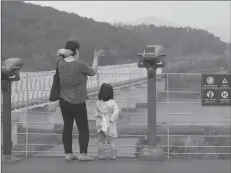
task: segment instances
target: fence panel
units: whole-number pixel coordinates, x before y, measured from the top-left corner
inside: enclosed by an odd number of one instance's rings
[[[157,80],[157,99],[158,145],[163,148],[169,158],[183,158],[187,157],[202,158],[229,158],[230,148],[227,144],[230,144],[230,107],[202,107],[200,104],[200,90],[197,89],[200,84],[200,74],[163,74],[161,79]],[[62,127],[62,120],[59,107],[58,105],[47,105],[46,99],[40,100],[36,99],[39,94],[38,90],[49,92],[48,88],[51,84],[50,80],[53,76],[47,73],[39,75],[43,82],[40,81],[38,76],[30,83],[31,74],[26,75],[28,80],[23,80],[23,83],[14,83],[14,97],[20,97],[20,102],[26,102],[27,108],[19,112],[12,111],[13,142],[15,154],[23,154],[27,156],[52,155],[63,155],[63,150],[61,137]],[[138,154],[145,144],[145,137],[147,133],[147,108],[137,108],[137,103],[143,103],[147,102],[147,87],[146,82],[138,85],[115,90],[115,98],[122,110],[117,125],[119,135],[118,142],[119,155],[133,157]],[[100,75],[88,78],[88,88],[98,88],[106,79],[116,87],[118,82],[135,80],[135,82],[146,78],[146,70],[140,70],[128,64],[129,68],[110,68],[107,70],[100,69]],[[96,96],[92,95],[87,103],[89,118],[89,125],[91,134],[89,150],[91,154],[96,154],[96,135],[95,120],[92,116],[92,112],[96,100]],[[74,127],[74,150],[78,152],[78,131]],[[32,109],[28,105],[35,100],[45,103]],[[21,97],[20,93],[27,92],[26,97]],[[45,93],[39,96],[46,97]]]

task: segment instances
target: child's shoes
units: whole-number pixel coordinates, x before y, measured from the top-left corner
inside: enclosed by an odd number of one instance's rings
[[[107,158],[107,156],[105,154],[105,149],[103,148],[98,148],[98,156],[100,160],[106,160]]]
[[[111,150],[109,158],[111,160],[116,160],[117,156],[117,150]]]

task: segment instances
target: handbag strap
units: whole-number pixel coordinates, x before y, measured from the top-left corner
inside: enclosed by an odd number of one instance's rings
[[[59,58],[57,61],[56,66],[56,70],[57,76],[59,74],[58,65],[60,61],[62,58]]]
[[[56,67],[56,74],[57,78],[58,86],[60,85],[60,79],[58,65],[59,63],[62,58],[60,58],[57,60]]]

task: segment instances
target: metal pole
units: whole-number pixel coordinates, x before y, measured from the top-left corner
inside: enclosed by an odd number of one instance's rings
[[[168,75],[170,74],[167,74],[166,78],[166,82],[167,88],[166,86],[167,94],[167,107],[169,110],[169,76]]]
[[[11,80],[9,79],[1,81],[3,82],[3,155],[11,155],[12,153],[12,148],[11,131]]]
[[[100,75],[98,71],[96,78],[97,78],[97,90],[99,93],[100,85],[100,76],[98,75]]]
[[[156,70],[155,68],[151,68],[147,70],[148,72],[148,145],[154,147],[156,146]]]
[[[27,72],[26,87],[26,93],[27,97],[26,104],[26,147],[25,145],[26,151],[26,157],[28,157],[28,112],[29,102],[28,104],[29,100],[29,85],[28,87],[29,82],[28,79],[29,81],[29,76]]]
[[[168,149],[168,160],[170,157],[170,129],[169,125],[167,125],[167,129],[168,137],[167,141]]]

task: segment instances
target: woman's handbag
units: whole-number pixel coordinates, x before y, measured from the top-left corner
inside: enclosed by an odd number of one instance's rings
[[[54,102],[55,101],[59,100],[60,87],[60,83],[59,74],[58,66],[59,60],[56,65],[56,72],[53,78],[53,82],[50,93],[49,100],[50,101]]]

